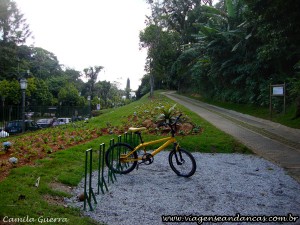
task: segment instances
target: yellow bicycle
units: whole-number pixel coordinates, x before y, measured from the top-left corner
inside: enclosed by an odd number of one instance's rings
[[[106,164],[110,169],[116,173],[122,174],[126,174],[130,172],[139,165],[142,164],[148,165],[154,162],[154,156],[166,148],[173,143],[173,148],[170,152],[168,158],[171,169],[179,176],[186,177],[190,177],[195,173],[196,169],[196,162],[192,154],[180,147],[175,138],[177,127],[177,123],[182,114],[180,114],[172,124],[168,119],[163,125],[168,125],[171,129],[171,136],[169,137],[147,142],[144,142],[142,138],[141,131],[148,129],[144,127],[138,128],[129,128],[129,131],[135,133],[139,136],[140,140],[140,144],[134,148],[128,144],[120,142],[113,145],[108,149],[105,155],[105,160]],[[145,150],[145,147],[159,143],[164,143],[159,147],[150,153]]]

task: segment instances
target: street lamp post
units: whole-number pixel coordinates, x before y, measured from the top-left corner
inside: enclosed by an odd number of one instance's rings
[[[60,108],[59,116],[61,117],[62,115],[62,102],[61,101],[59,102]]]
[[[20,79],[20,86],[22,93],[22,133],[26,132],[25,131],[25,92],[27,88],[27,80],[25,78],[21,78],[23,79]]]
[[[89,103],[89,118],[91,118],[91,96],[89,96],[91,95],[87,96],[87,99]]]

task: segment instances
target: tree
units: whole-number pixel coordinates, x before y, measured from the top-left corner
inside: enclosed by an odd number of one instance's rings
[[[293,97],[295,100],[296,105],[296,109],[295,113],[294,118],[295,119],[300,117],[300,73],[295,77],[290,79],[291,87],[290,93]],[[300,65],[300,60],[298,64]]]
[[[0,0],[0,79],[14,79],[12,78],[18,79],[17,75],[18,69],[19,61],[17,53],[18,47],[21,44],[25,42],[28,37],[30,37],[31,33],[28,25],[23,17],[23,14],[20,13],[15,2],[10,0]]]
[[[5,102],[8,104],[19,104],[21,101],[21,92],[20,85],[19,81],[15,79],[9,80],[3,79],[5,80],[0,81],[0,93],[1,97],[5,97]],[[28,81],[28,86],[26,90],[26,96],[28,96],[30,97],[35,90],[36,88],[34,84],[33,78],[29,78]]]
[[[130,91],[131,93],[130,84],[130,80],[128,77],[127,82],[126,88],[125,91],[127,100],[128,99],[130,98]]]
[[[7,99],[7,97],[8,97],[10,93],[9,94],[10,90],[10,86],[9,81],[8,81],[4,79],[5,80],[0,81],[0,96],[5,99]]]
[[[160,1],[147,1],[151,5],[152,13],[151,17],[147,17],[147,27],[140,34],[140,41],[141,47],[148,48],[148,55],[145,68],[149,75],[150,89],[151,94],[154,85],[159,88],[175,88],[179,90],[180,88],[186,85],[182,84],[182,80],[186,81],[190,80],[184,78],[184,74],[180,74],[178,69],[179,63],[174,68],[174,64],[186,46],[188,46],[193,42],[195,42],[195,33],[200,29],[194,26],[195,23],[202,23],[205,17],[202,13],[201,1],[197,0],[164,0]]]
[[[300,7],[300,2],[290,0],[284,1],[276,0],[272,1],[268,0],[264,1],[260,0],[245,0],[249,9],[249,13],[246,15],[249,22],[253,27],[253,36],[258,44],[255,49],[256,52],[254,60],[259,62],[261,68],[263,68],[263,73],[268,75],[268,83],[279,83],[288,82],[287,90],[291,95],[290,101],[295,101],[299,111],[296,111],[296,117],[300,115],[300,105],[299,72],[300,50],[300,17],[299,13]]]
[[[18,62],[16,54],[16,45],[13,43],[5,43],[0,40],[0,79],[10,79],[17,78],[17,73],[18,69],[17,64],[18,66]]]
[[[180,52],[180,48],[178,38],[178,34],[173,32],[163,31],[162,28],[157,26],[158,25],[151,24],[144,29],[140,34],[140,46],[148,49],[148,54],[145,69],[149,73],[150,90],[152,90],[154,85],[155,87],[162,88],[162,81],[169,89],[172,84],[172,79],[171,68],[173,63],[178,56]]]
[[[96,83],[95,87],[95,91],[96,95],[100,97],[104,102],[104,107],[107,107],[108,105],[109,92],[111,88],[111,86],[112,86],[110,82],[106,81],[100,81]]]
[[[5,43],[9,43],[11,42],[17,44],[25,43],[26,39],[30,37],[31,33],[29,29],[29,26],[24,18],[24,15],[20,13],[15,2],[11,0],[0,0],[0,41],[4,42]]]
[[[191,33],[192,25],[195,21],[195,17],[191,16],[191,12],[197,9],[201,6],[201,1],[197,0],[172,0],[152,1],[152,0],[147,2],[151,5],[152,13],[152,17],[150,21],[154,24],[165,28],[170,31],[178,33],[180,37],[180,44],[186,44],[190,42],[193,38]]]
[[[95,66],[93,67],[85,68],[83,71],[85,75],[85,77],[89,79],[88,81],[89,85],[89,93],[93,99],[94,93],[94,87],[97,80],[98,75],[100,72],[104,67],[100,66]]]
[[[80,80],[80,76],[81,76],[80,72],[75,70],[75,69],[70,68],[66,68],[64,72],[63,72],[65,76],[66,76],[69,81],[78,81]]]
[[[38,78],[33,78],[33,82],[35,87],[31,94],[31,101],[35,101],[33,102],[37,105],[51,105],[53,100],[53,96],[50,92],[46,82],[45,81]]]
[[[246,41],[252,36],[247,34],[245,27],[245,17],[244,19],[245,6],[242,0],[226,0],[222,8],[218,9],[213,7],[203,6],[203,13],[207,15],[207,23],[197,24],[199,28],[199,32],[197,36],[197,44],[196,46],[202,50],[202,55],[198,56],[200,61],[204,60],[210,62],[210,68],[207,74],[198,73],[207,77],[201,80],[205,82],[201,85],[212,87],[206,94],[212,95],[223,100],[245,101],[248,96],[238,93],[239,87],[242,93],[245,87],[245,82],[247,73],[245,70],[241,73],[246,62],[245,51]]]
[[[108,93],[108,100],[109,98],[108,102],[110,102],[106,105],[109,107],[115,107],[120,105],[121,99],[121,98],[123,91],[118,88],[118,84],[117,82],[113,82],[111,85],[111,86]]]
[[[67,85],[61,88],[58,94],[58,100],[60,103],[61,101],[63,105],[69,105],[73,106],[77,105],[80,101],[80,97],[78,91],[73,84],[67,84]]]
[[[138,96],[152,89],[148,82],[154,77],[156,87],[159,80],[167,80],[167,87],[175,88],[179,91],[189,91],[198,92],[203,96],[225,101],[262,105],[269,105],[269,83],[287,83],[288,101],[295,100],[298,108],[296,115],[300,115],[299,73],[300,50],[300,2],[290,0],[286,1],[276,0],[222,0],[214,7],[202,6],[200,1],[186,0],[147,0],[151,4],[152,16],[147,18],[147,26],[140,34],[140,46],[148,48],[148,55],[146,65],[147,74],[143,77],[141,85],[138,90]]]
[[[145,74],[141,80],[141,84],[138,88],[137,93],[136,91],[137,99],[140,99],[143,95],[147,94],[150,90],[150,81],[149,83],[150,78],[149,74],[146,74],[146,76]]]
[[[3,80],[1,82],[4,87],[5,84],[6,88],[5,90],[6,92],[4,96],[6,96],[6,98],[5,100],[7,104],[18,104],[20,103],[21,95],[20,86],[19,82],[15,79],[14,79],[10,81]],[[1,85],[0,88],[2,89]]]
[[[31,58],[29,59],[31,64],[31,68],[30,69],[31,71],[36,77],[44,79],[48,79],[51,77],[55,76],[59,76],[62,74],[62,70],[58,60],[54,53],[48,51],[42,48],[37,47],[33,47],[31,50]]]

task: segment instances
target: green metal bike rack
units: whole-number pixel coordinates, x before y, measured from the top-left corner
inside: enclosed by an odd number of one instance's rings
[[[96,198],[92,187],[92,171],[93,161],[92,157],[93,151],[91,147],[90,149],[86,150],[85,167],[85,175],[84,194],[84,210],[86,210],[86,204],[88,203],[89,206],[91,211],[93,211],[92,202],[91,202],[93,197],[94,203],[95,204],[97,204]],[[89,171],[89,175],[88,188],[87,187],[87,175]]]
[[[116,182],[117,180],[115,173],[110,169],[108,171],[108,183],[110,183],[110,180],[113,184],[115,180]],[[115,143],[114,139],[111,139],[110,142],[110,147],[112,147]],[[111,159],[111,165],[113,162],[114,154],[111,154],[110,161]]]
[[[105,145],[106,144],[102,143],[99,148],[98,166],[98,190],[97,194],[101,193],[100,192],[100,187],[101,189],[102,194],[104,194],[104,187],[107,192],[108,190],[108,188],[106,183],[104,174],[105,166],[104,157],[105,159]]]
[[[128,132],[124,133],[124,142],[127,143],[133,147],[136,147],[139,143],[140,139],[139,141],[139,136],[135,133],[129,132],[131,133],[126,133]]]
[[[112,183],[118,180],[117,179],[116,175],[111,169],[107,168],[107,182],[106,181],[106,176],[104,173],[106,168],[105,159],[105,155],[106,149],[104,143],[99,145],[97,165],[98,174],[97,193],[99,195],[101,190],[102,195],[109,190],[107,183]],[[85,151],[85,170],[84,193],[84,210],[86,210],[88,204],[90,210],[93,211],[92,200],[97,205],[97,201],[93,190],[92,183],[93,161],[93,149],[91,148]],[[139,144],[139,140],[138,135],[131,133],[126,132],[123,136],[121,135],[118,136],[118,142],[124,142],[130,144],[133,148]],[[120,146],[116,152],[112,154],[110,159],[112,164],[115,154],[119,155],[126,153]],[[111,138],[109,145],[111,148],[115,144],[115,140]]]

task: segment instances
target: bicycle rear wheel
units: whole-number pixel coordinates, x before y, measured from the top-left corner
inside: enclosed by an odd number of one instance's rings
[[[196,169],[196,162],[192,154],[189,152],[181,148],[178,151],[174,150],[171,151],[169,155],[169,163],[172,170],[179,176],[185,177],[189,177],[193,175],[195,173]]]
[[[135,168],[137,164],[137,160],[126,162],[122,162],[122,160],[120,160],[121,155],[126,154],[127,154],[133,150],[133,148],[129,145],[125,143],[117,143],[113,145],[106,151],[105,156],[105,160],[107,167],[113,171],[113,172],[121,174],[126,174],[130,172]],[[130,155],[128,159],[137,159],[138,157],[136,152],[135,152],[131,155]]]

